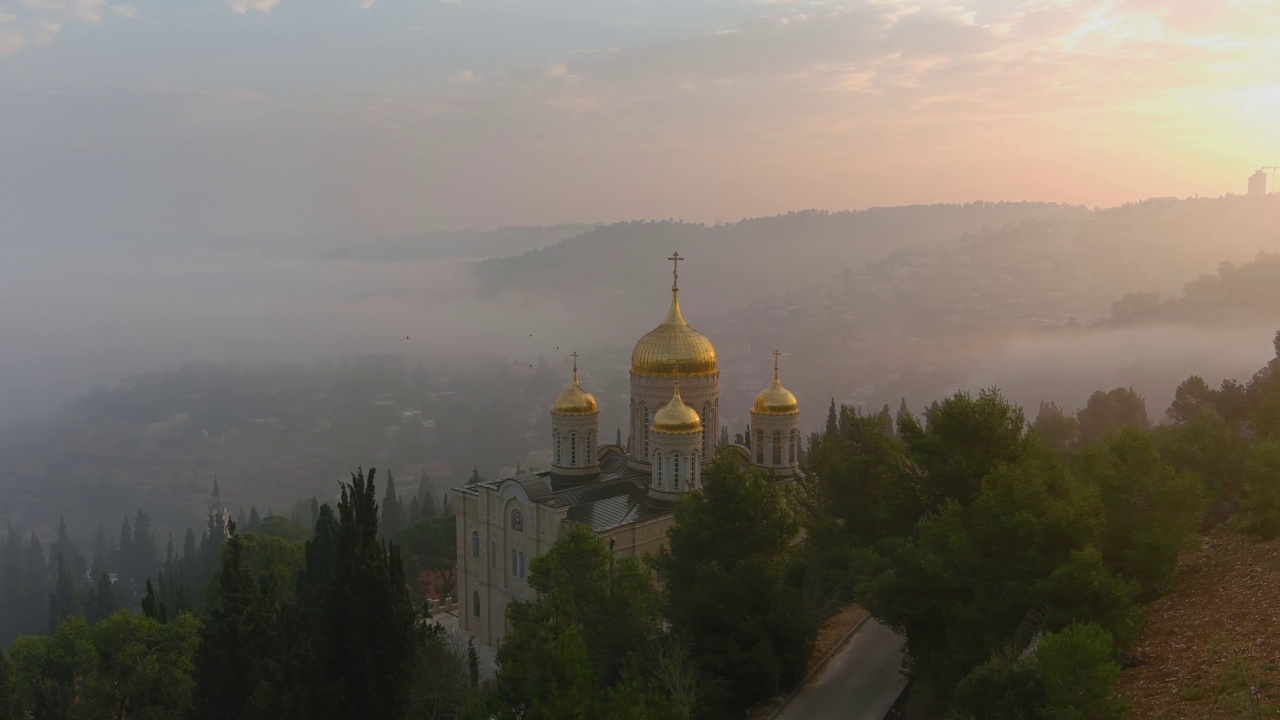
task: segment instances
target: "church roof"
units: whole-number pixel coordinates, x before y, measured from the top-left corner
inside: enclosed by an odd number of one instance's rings
[[[600,449],[600,473],[586,477],[572,477],[558,476],[548,471],[525,474],[511,478],[487,481],[457,488],[464,492],[477,492],[481,487],[496,490],[505,482],[514,482],[520,485],[532,502],[553,507],[569,507],[568,517],[572,521],[587,524],[598,533],[621,526],[672,513],[670,505],[651,502],[647,495],[648,473],[629,468],[626,455],[610,444]]]

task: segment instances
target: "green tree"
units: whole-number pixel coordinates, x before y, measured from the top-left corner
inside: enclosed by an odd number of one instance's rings
[[[113,583],[107,573],[103,572],[99,577],[86,604],[86,613],[88,622],[95,625],[114,614],[120,607],[120,602]]]
[[[155,720],[185,716],[190,708],[194,686],[192,679],[193,659],[199,639],[200,621],[188,613],[180,614],[167,624],[145,616],[119,612],[92,628],[91,636],[96,655],[90,671],[82,677],[79,687],[82,716],[96,718],[133,718]]]
[[[1146,411],[1145,402],[1132,388],[1118,388],[1108,392],[1096,391],[1089,397],[1085,407],[1077,413],[1080,442],[1083,446],[1099,442],[1108,435],[1128,426],[1144,430],[1149,427],[1149,419]]]
[[[1047,633],[1041,641],[1035,655],[1035,673],[1044,693],[1043,703],[1037,710],[1037,717],[1043,720],[1116,720],[1124,716],[1125,707],[1112,693],[1112,687],[1119,678],[1122,670],[1114,660],[1114,647],[1110,634],[1096,625],[1085,623],[1070,626],[1059,633]]]
[[[283,516],[277,515],[270,515],[262,520],[260,524],[251,532],[256,535],[277,538],[291,544],[300,544],[306,541],[309,535],[307,528],[301,526]]]
[[[11,679],[12,672],[8,658],[2,646],[0,646],[0,720],[16,720],[15,688],[13,686]]]
[[[208,617],[200,632],[200,640],[193,670],[196,686],[193,708],[193,718],[212,718],[243,717],[252,678],[252,658],[247,656],[246,648],[252,628],[254,584],[246,564],[243,541],[232,523],[230,536],[226,541],[215,595]]]
[[[665,588],[664,611],[675,635],[687,643],[694,660],[716,697],[711,706],[735,712],[800,680],[816,636],[816,619],[803,602],[799,588],[787,581],[788,551],[800,528],[777,481],[757,471],[744,472],[729,453],[721,453],[706,471],[703,491],[687,496],[677,505],[668,545],[655,560]]]
[[[52,636],[23,636],[14,641],[9,649],[16,716],[22,718],[77,718],[77,681],[91,671],[96,650],[91,639],[88,626],[82,617],[73,616],[66,619]]]
[[[1076,418],[1066,414],[1056,403],[1042,401],[1036,418],[1031,430],[1049,447],[1059,452],[1064,452],[1074,446],[1079,434],[1079,424]]]
[[[1008,402],[996,387],[979,391],[976,397],[960,392],[926,411],[923,432],[910,431],[902,434],[907,443],[909,457],[923,470],[927,492],[932,496],[931,505],[936,507],[947,499],[954,499],[966,507],[978,493],[982,479],[998,465],[1015,462],[1025,453],[1028,441],[1026,420],[1020,408]]]
[[[1211,511],[1221,509],[1212,519],[1224,519],[1232,510],[1241,490],[1241,478],[1244,473],[1243,459],[1246,454],[1245,441],[1212,405],[1200,406],[1193,414],[1175,424],[1158,427],[1152,431],[1152,437],[1163,460],[1178,472],[1193,473],[1203,482],[1206,498],[1212,501]]]
[[[80,593],[62,554],[58,552],[56,556],[56,577],[53,593],[50,599],[50,608],[51,620],[54,630],[61,621],[73,615],[82,614],[83,610]]]
[[[425,572],[440,584],[441,595],[453,594],[457,560],[457,549],[456,516],[449,517],[418,521],[399,531],[392,537],[392,541],[401,548],[406,577],[413,583],[417,582],[420,575]]]
[[[1248,454],[1245,468],[1242,507],[1245,529],[1267,539],[1280,536],[1280,438],[1267,438],[1258,443]]]
[[[1215,394],[1202,377],[1194,374],[1181,383],[1175,391],[1175,398],[1171,405],[1166,411],[1166,416],[1176,423],[1189,423],[1202,409],[1214,406]]]
[[[381,509],[382,511],[380,527],[383,538],[391,538],[405,526],[405,519],[404,512],[396,489],[393,475],[389,472]]]
[[[1103,509],[1104,528],[1100,548],[1106,561],[1122,575],[1137,582],[1144,597],[1153,597],[1173,576],[1178,555],[1199,523],[1197,514],[1202,504],[1201,483],[1192,475],[1177,472],[1162,461],[1149,434],[1128,426],[1099,445],[1088,448],[1078,456],[1078,470],[1082,478],[1097,488]]]
[[[986,662],[970,671],[957,685],[951,706],[957,720],[1033,720],[1035,709],[1042,703],[1043,691],[1031,663],[1020,660],[1016,654],[1008,651],[996,653]]]

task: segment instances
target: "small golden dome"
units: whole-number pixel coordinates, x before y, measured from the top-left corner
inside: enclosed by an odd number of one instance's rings
[[[758,395],[752,407],[752,412],[762,414],[791,414],[798,413],[798,404],[795,396],[781,385],[778,376],[777,357],[779,353],[774,351],[775,359],[774,375],[772,384]]]
[[[684,403],[679,391],[678,379],[675,384],[675,390],[673,399],[656,411],[653,418],[653,430],[657,432],[674,433],[691,433],[700,431],[702,427],[700,417],[696,410]]]
[[[571,387],[562,392],[557,396],[553,405],[552,412],[558,414],[574,415],[581,414],[591,414],[597,412],[597,404],[593,395],[583,390],[578,381],[576,364],[577,352],[572,354],[574,359],[573,374],[573,381]]]
[[[689,326],[682,316],[678,302],[678,282],[672,286],[672,299],[668,314],[662,324],[642,337],[635,346],[632,355],[632,373],[637,375],[670,376],[711,374],[717,372],[717,362],[715,349],[709,339]],[[681,259],[676,253],[671,259],[677,261]]]

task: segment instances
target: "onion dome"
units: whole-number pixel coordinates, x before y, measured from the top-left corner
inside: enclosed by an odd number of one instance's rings
[[[666,318],[659,326],[642,337],[635,346],[632,355],[632,373],[637,375],[668,376],[712,374],[718,370],[715,350],[709,339],[689,326],[683,317],[678,302],[678,273],[672,288],[672,301]],[[677,263],[682,260],[676,252],[670,259]]]
[[[673,399],[659,409],[653,416],[653,430],[657,432],[674,433],[690,433],[699,432],[702,428],[700,417],[696,410],[684,403],[679,391],[679,382],[677,379]]]
[[[762,414],[791,414],[798,413],[798,404],[794,395],[780,384],[778,374],[778,351],[774,351],[775,364],[772,384],[758,395],[752,407],[752,412]]]
[[[597,413],[597,403],[595,398],[581,387],[578,380],[576,364],[577,352],[572,355],[574,359],[573,372],[573,381],[571,387],[560,393],[556,398],[552,409],[553,413],[565,415],[581,415]]]

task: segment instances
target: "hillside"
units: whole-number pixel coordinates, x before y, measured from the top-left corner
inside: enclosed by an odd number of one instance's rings
[[[1224,720],[1251,717],[1271,717],[1280,712],[1280,540],[1257,544],[1241,537],[1218,535],[1206,538],[1201,548],[1184,556],[1172,591],[1150,605],[1147,625],[1134,651],[1142,664],[1124,671],[1118,690],[1133,703],[1133,717],[1145,720]],[[1250,699],[1250,687],[1257,688],[1258,699]]]

